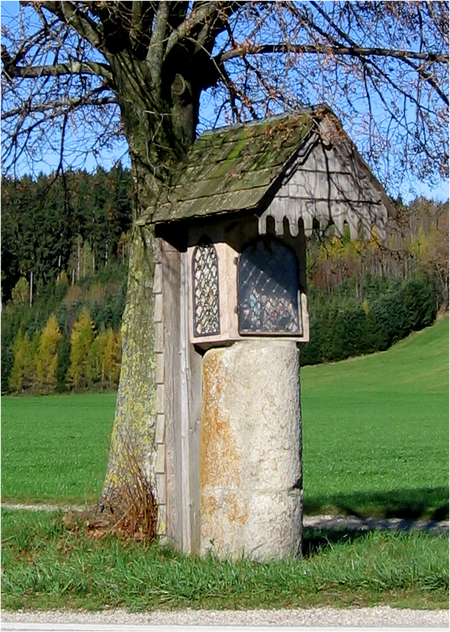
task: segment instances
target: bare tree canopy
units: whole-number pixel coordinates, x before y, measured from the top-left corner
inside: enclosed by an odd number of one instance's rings
[[[218,122],[240,121],[323,102],[332,107],[375,171],[393,190],[404,174],[431,181],[448,173],[448,2],[59,2],[38,0],[21,3],[19,20],[2,25],[3,135],[3,168],[12,170],[20,159],[31,165],[49,149],[61,151],[61,167],[84,152],[95,155],[103,147],[111,147],[123,133],[128,140],[132,159],[134,150],[130,137],[135,120],[130,111],[151,119],[149,144],[159,124],[168,139],[152,163],[167,162],[167,152],[181,153],[192,143],[199,118],[207,115],[206,127]],[[202,92],[206,92],[211,107],[200,109]],[[153,170],[163,176],[166,170],[153,163]]]
[[[19,17],[2,23],[2,105],[3,169],[12,173],[19,164],[31,168],[50,151],[59,151],[59,171],[68,166],[81,166],[83,158],[111,150],[120,139],[127,141],[133,179],[134,219],[154,208],[174,168],[194,141],[200,123],[202,127],[255,118],[326,102],[334,111],[374,171],[396,197],[399,184],[407,177],[434,182],[448,172],[448,2],[419,1],[352,2],[116,1],[30,0],[21,2]],[[151,227],[134,225],[132,238],[127,299],[122,332],[122,367],[105,495],[109,500],[117,490],[131,451],[153,483],[156,427],[155,344],[153,277],[157,244]]]

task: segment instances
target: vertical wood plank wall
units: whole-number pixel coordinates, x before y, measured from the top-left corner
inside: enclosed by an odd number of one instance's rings
[[[184,289],[185,302],[184,306],[185,314],[184,318],[187,326],[183,336],[183,343],[187,351],[186,356],[187,369],[186,373],[187,379],[187,396],[188,410],[186,424],[188,430],[189,462],[184,465],[183,476],[188,477],[189,493],[189,509],[187,513],[190,524],[190,546],[189,553],[200,554],[200,442],[202,407],[202,357],[190,340],[190,330],[193,326],[188,307],[188,295],[189,287],[188,276],[190,268],[188,260],[188,252],[181,254],[184,262],[185,279],[186,285]]]
[[[157,395],[156,426],[155,440],[156,448],[155,476],[156,482],[156,500],[159,507],[157,533],[161,536],[166,535],[166,476],[165,453],[165,425],[164,408],[165,404],[164,389],[164,378],[165,374],[164,361],[164,336],[163,289],[161,255],[161,242],[157,241],[155,248],[155,262],[154,285],[153,289],[155,300],[155,310],[154,314],[155,326],[155,353],[156,365],[155,378]]]
[[[163,403],[162,419],[164,432],[157,432],[157,441],[163,436],[164,462],[164,472],[157,472],[158,502],[166,502],[159,505],[159,534],[168,542],[187,553],[199,553],[200,547],[200,434],[202,398],[201,356],[189,341],[188,290],[189,292],[187,252],[181,253],[161,239],[162,312],[163,316]]]
[[[181,485],[182,503],[181,507],[182,517],[182,549],[187,552],[191,552],[191,489],[189,476],[190,462],[190,451],[189,438],[190,425],[188,385],[189,380],[188,319],[187,301],[188,279],[186,260],[186,253],[181,253],[180,264],[180,374],[180,415],[179,420],[181,439],[180,443]]]
[[[182,549],[181,482],[179,411],[180,409],[178,377],[179,357],[180,289],[180,253],[166,242],[162,241],[162,255],[161,259],[162,267],[164,330],[164,391],[165,452],[166,496],[166,533],[168,542],[178,548]]]

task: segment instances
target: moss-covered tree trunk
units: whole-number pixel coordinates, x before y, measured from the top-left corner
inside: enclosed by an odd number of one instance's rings
[[[154,479],[153,474],[156,418],[154,297],[153,286],[156,240],[152,226],[135,226],[132,231],[127,298],[122,327],[122,364],[108,468],[102,497],[114,510],[114,502],[130,503],[129,490],[143,485],[153,489]],[[155,86],[148,68],[143,64],[139,68],[136,61],[116,56],[114,60],[116,81],[121,86],[119,91],[122,119],[130,149],[134,199],[134,219],[138,219],[145,210],[157,208],[158,200],[169,184],[171,174],[193,141],[196,121],[195,108],[179,94],[189,89],[189,84],[177,75],[173,81],[177,90],[171,89],[169,102],[159,98],[161,87]],[[136,91],[135,75],[139,75],[140,90]],[[135,73],[129,73],[131,63]]]
[[[122,325],[122,365],[117,400],[115,418],[111,442],[109,463],[105,483],[104,495],[109,502],[113,503],[117,494],[121,495],[123,484],[129,484],[129,478],[132,474],[132,463],[139,462],[149,481],[153,482],[152,471],[155,422],[155,397],[154,378],[155,374],[153,313],[154,309],[153,290],[154,256],[154,238],[151,228],[134,228],[130,256],[127,299]]]

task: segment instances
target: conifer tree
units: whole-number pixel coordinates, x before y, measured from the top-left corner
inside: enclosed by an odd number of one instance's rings
[[[46,393],[54,392],[56,390],[57,380],[58,350],[58,343],[61,338],[61,333],[59,329],[55,315],[51,314],[41,335],[36,361],[36,385],[39,392]]]
[[[21,333],[20,331],[17,336],[13,347],[14,361],[10,376],[9,385],[11,391],[16,392],[22,391],[23,386],[25,369],[27,350],[27,342],[29,342],[28,336]],[[28,338],[28,341],[25,339]]]
[[[93,386],[100,383],[102,389],[105,387],[103,373],[103,366],[105,350],[107,345],[108,337],[108,331],[103,328],[95,338],[90,349],[89,364],[89,377],[90,385]]]
[[[9,382],[9,386],[11,391],[19,393],[33,389],[35,385],[36,369],[36,353],[40,335],[37,331],[32,338],[26,333],[19,331],[13,347],[14,362]]]
[[[74,324],[71,336],[70,364],[67,376],[69,385],[76,389],[87,388],[90,384],[90,356],[92,344],[95,336],[94,327],[88,308],[84,307],[79,318]]]
[[[107,333],[107,341],[104,353],[102,372],[102,376],[108,388],[117,387],[119,383],[121,360],[121,336],[120,332],[115,332],[110,328]]]

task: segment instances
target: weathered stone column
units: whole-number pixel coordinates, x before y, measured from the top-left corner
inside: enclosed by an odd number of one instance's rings
[[[219,555],[235,558],[243,555],[262,560],[292,556],[299,553],[301,545],[301,522],[302,502],[301,479],[301,433],[299,367],[299,352],[295,342],[276,339],[235,342],[231,347],[210,349],[203,358],[203,401],[200,468],[201,480],[201,552],[213,551]]]

